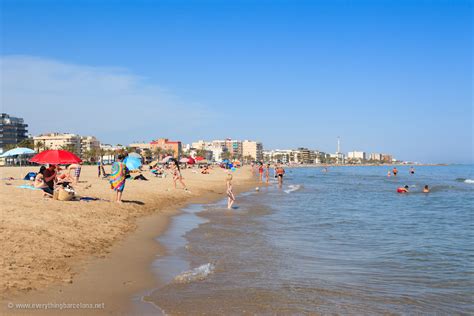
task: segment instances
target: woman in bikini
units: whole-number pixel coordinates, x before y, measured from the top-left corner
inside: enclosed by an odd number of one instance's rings
[[[233,193],[232,184],[232,178],[233,178],[231,173],[228,173],[227,175],[226,182],[227,188],[226,192],[228,199],[228,204],[227,202],[228,208],[229,209],[231,209],[235,201],[235,197]]]
[[[171,163],[171,168],[173,176],[174,186],[176,190],[177,186],[177,182],[179,181],[183,187],[183,188],[186,192],[188,190],[183,180],[183,178],[181,174],[178,161],[175,159],[173,159]]]

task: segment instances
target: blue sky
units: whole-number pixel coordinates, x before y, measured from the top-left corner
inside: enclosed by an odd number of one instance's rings
[[[96,135],[105,143],[122,143],[151,139],[163,136],[188,142],[199,139],[225,138],[258,139],[268,148],[292,148],[303,146],[330,152],[335,151],[337,136],[341,136],[343,151],[358,150],[393,153],[397,158],[428,162],[473,162],[472,61],[472,6],[470,1],[386,1],[264,1],[81,1],[2,0],[1,33],[2,109],[8,113],[25,117],[33,134],[49,131],[71,132]]]

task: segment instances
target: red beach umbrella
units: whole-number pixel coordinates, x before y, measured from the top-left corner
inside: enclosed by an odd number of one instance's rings
[[[83,161],[74,154],[68,151],[62,150],[46,150],[31,158],[29,162],[34,162],[40,164],[66,164],[79,163]]]
[[[200,156],[198,156],[194,158],[196,159],[194,160],[199,161],[204,160],[204,157]]]
[[[196,163],[195,159],[191,158],[193,157],[188,157],[188,162],[186,163],[191,164],[195,164]]]

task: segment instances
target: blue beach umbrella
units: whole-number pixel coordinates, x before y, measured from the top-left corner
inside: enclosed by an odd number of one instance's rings
[[[139,169],[142,164],[140,159],[139,159],[135,157],[131,157],[129,156],[124,159],[124,162],[126,166],[129,170],[134,170]]]
[[[142,157],[141,155],[135,152],[131,152],[133,153],[130,153],[129,152],[128,157],[135,157],[133,158],[141,159]]]
[[[2,154],[0,157],[8,157],[20,155],[25,155],[37,153],[35,151],[29,148],[23,148],[19,147],[10,150]]]

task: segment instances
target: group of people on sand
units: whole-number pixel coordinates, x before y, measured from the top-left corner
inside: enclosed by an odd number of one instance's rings
[[[130,177],[129,171],[124,162],[126,156],[122,154],[119,154],[116,161],[113,164],[111,173],[108,178],[111,186],[111,189],[115,191],[114,202],[122,203],[122,195],[125,187],[126,179]],[[180,170],[179,162],[175,158],[169,159],[168,165],[172,175],[173,175],[174,188],[177,189],[177,183],[179,182],[185,191],[189,191],[187,188]],[[162,168],[159,172],[163,175],[164,171]]]
[[[53,197],[54,191],[56,189],[63,187],[75,185],[79,182],[81,171],[81,164],[72,164],[63,169],[58,165],[51,164],[47,166],[41,166],[39,171],[36,175],[34,181],[34,186],[35,188],[43,190],[44,194],[49,197]]]

